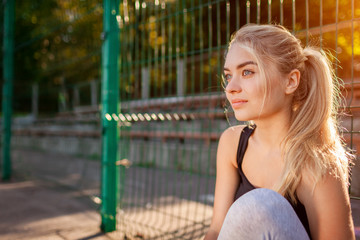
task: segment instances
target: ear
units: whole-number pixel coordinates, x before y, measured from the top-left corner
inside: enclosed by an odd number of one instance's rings
[[[293,69],[288,75],[286,80],[285,91],[286,94],[291,94],[295,92],[299,85],[300,81],[300,71],[297,69]]]

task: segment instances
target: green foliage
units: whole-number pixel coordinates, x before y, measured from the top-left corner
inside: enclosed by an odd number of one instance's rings
[[[265,0],[257,1],[234,0],[222,1],[161,0],[155,1],[132,1],[121,1],[119,18],[121,67],[120,74],[120,90],[122,99],[141,98],[141,70],[149,67],[150,97],[169,96],[176,95],[176,60],[187,58],[185,69],[186,93],[191,94],[220,90],[219,78],[223,62],[223,54],[231,34],[239,27],[247,23],[247,19],[253,23],[281,22],[290,29],[306,44],[310,42],[332,51],[339,60],[342,67],[337,68],[339,77],[346,79],[360,76],[360,23],[352,19],[360,18],[360,6],[357,0],[352,9],[350,0],[328,1],[309,1],[307,6],[304,1],[269,1]],[[94,79],[100,79],[101,58],[102,2],[95,0],[33,0],[31,1],[16,1],[14,107],[14,111],[31,112],[31,84],[39,83],[40,105],[40,112],[58,112],[58,96],[60,87],[68,92],[64,99],[69,108],[72,98],[72,88],[75,84],[88,82]],[[3,29],[3,5],[1,5],[0,17],[1,29]],[[354,66],[354,70],[343,66]],[[0,73],[2,75],[2,63]]]
[[[62,0],[36,0],[32,1],[16,1],[15,24],[15,54],[14,58],[15,64],[14,97],[14,111],[31,112],[31,86],[35,83],[39,83],[39,104],[40,112],[54,112],[58,111],[58,98],[59,90],[62,84],[70,93],[73,84],[90,81],[94,79],[99,79],[101,45],[102,17],[102,6],[101,2],[93,0],[82,1]],[[71,95],[67,95],[66,102],[70,101]],[[3,16],[3,8],[0,15]]]

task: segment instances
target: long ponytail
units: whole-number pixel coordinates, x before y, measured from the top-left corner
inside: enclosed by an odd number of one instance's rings
[[[297,91],[294,97],[293,111],[291,123],[289,131],[284,143],[284,151],[285,166],[283,174],[283,179],[277,190],[284,195],[288,195],[293,201],[296,201],[295,191],[301,179],[296,176],[301,176],[302,169],[306,168],[317,183],[324,175],[329,173],[341,178],[346,182],[348,165],[348,157],[342,143],[338,132],[337,119],[337,114],[339,103],[339,83],[331,67],[331,63],[325,52],[317,50],[311,47],[306,47],[303,51],[305,57],[304,68],[301,74],[301,82]]]

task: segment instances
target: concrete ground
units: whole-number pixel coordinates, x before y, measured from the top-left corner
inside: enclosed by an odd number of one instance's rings
[[[90,240],[101,240],[118,239],[119,234],[110,234],[106,235],[100,232],[99,226],[100,220],[96,205],[81,193],[62,186],[46,183],[36,180],[13,180],[9,182],[1,182],[0,187],[0,204],[1,208],[0,215],[0,239],[5,240],[15,240],[19,239],[38,240],[62,240],[67,239]],[[352,204],[356,226],[358,239],[360,239],[360,227],[359,222],[360,204],[360,200],[352,200]]]
[[[93,192],[95,188],[82,188],[82,191],[76,186],[83,186],[85,184],[74,180],[77,184],[72,186],[66,181],[49,180],[49,178],[39,178],[29,174],[25,176],[14,170],[14,177],[8,182],[0,181],[0,240],[15,240],[20,239],[35,240],[62,240],[66,239],[73,240],[87,240],[134,239],[132,238],[124,237],[120,232],[108,234],[102,234],[99,227],[101,222],[98,210],[99,206],[92,201],[89,196]],[[360,240],[360,200],[351,199],[355,227],[358,240]],[[48,159],[55,156],[45,156],[44,153],[34,153],[21,151],[17,153],[28,158],[34,158],[39,159],[41,155]],[[29,161],[23,162],[21,166],[29,168]],[[19,162],[15,161],[14,168],[19,169],[20,167]],[[72,157],[71,161],[73,164],[77,161]],[[161,239],[175,239],[163,236]],[[145,237],[133,238],[136,239],[147,239]],[[75,170],[75,165],[70,168]],[[57,157],[66,157],[57,155]],[[87,169],[87,172],[92,172]]]
[[[78,191],[61,186],[47,183],[37,180],[25,180],[17,179],[9,182],[1,182],[0,187],[0,239],[5,240],[18,240],[22,239],[33,240],[96,240],[101,240],[120,239],[116,237],[122,234],[102,234],[99,228],[100,218],[97,210],[97,206],[88,198]],[[360,239],[360,200],[352,200],[352,204],[357,233],[357,239]]]
[[[16,178],[8,182],[1,182],[0,187],[0,239],[5,240],[15,240],[19,239],[38,240],[51,240],[80,239],[107,240],[111,238],[101,233],[99,228],[100,218],[95,205],[90,202],[91,201],[77,191],[72,190],[68,188],[35,180],[22,180]]]

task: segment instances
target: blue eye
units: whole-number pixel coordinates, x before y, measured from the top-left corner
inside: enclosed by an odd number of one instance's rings
[[[249,70],[244,70],[242,73],[243,76],[247,76],[252,74],[255,73]]]

